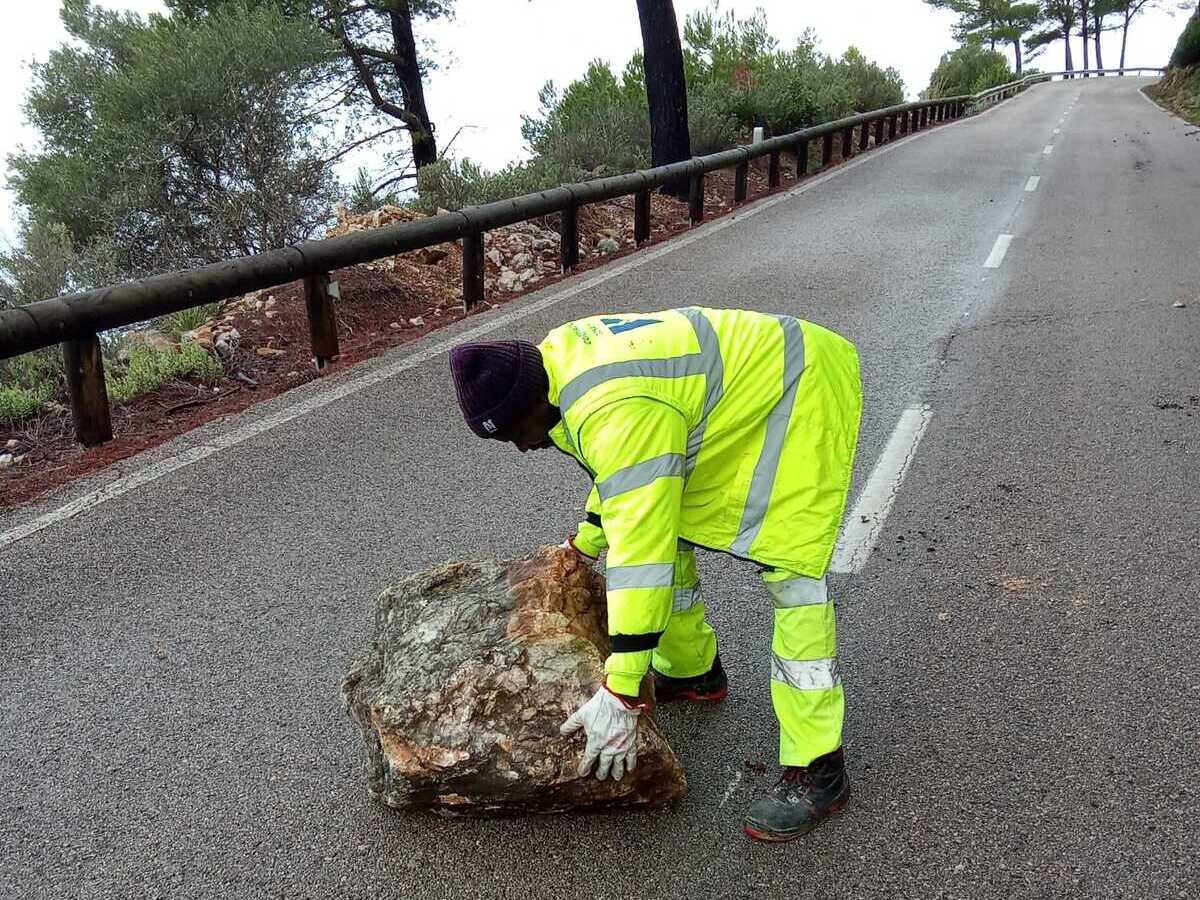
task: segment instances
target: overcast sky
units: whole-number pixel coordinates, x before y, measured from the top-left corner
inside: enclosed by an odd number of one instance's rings
[[[443,65],[431,78],[426,92],[429,110],[442,142],[466,125],[453,150],[493,169],[521,156],[520,114],[536,111],[538,90],[548,78],[563,86],[581,74],[591,59],[606,59],[619,69],[641,44],[635,0],[458,0],[456,19],[425,29],[437,42]],[[747,17],[757,6],[765,9],[773,34],[787,47],[809,26],[817,30],[823,51],[839,56],[852,43],[874,61],[900,70],[910,97],[925,87],[941,54],[955,45],[949,34],[954,16],[933,10],[921,0],[722,0],[721,8]],[[6,156],[18,145],[35,146],[37,135],[24,126],[21,104],[29,82],[28,61],[45,59],[49,51],[66,38],[58,18],[59,0],[39,0],[22,4],[21,21],[0,30],[0,159],[7,174]],[[1127,58],[1128,64],[1165,65],[1184,20],[1153,10],[1132,28]],[[16,211],[7,190],[0,190],[0,241],[12,240]],[[145,13],[164,9],[160,0],[100,0],[99,5]],[[1034,64],[1046,70],[1062,68],[1062,46],[1059,42]],[[707,6],[710,0],[674,0],[680,23],[688,13]],[[1118,62],[1120,34],[1105,36],[1105,61],[1111,66]],[[1075,40],[1076,65],[1082,58]]]

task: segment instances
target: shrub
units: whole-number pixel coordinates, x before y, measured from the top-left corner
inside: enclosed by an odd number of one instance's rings
[[[967,44],[951,52],[944,54],[932,75],[930,85],[925,94],[930,98],[957,96],[977,93],[989,88],[1015,80],[1015,75],[1009,67],[1007,59],[1002,53],[988,50],[977,44]]]
[[[36,392],[45,391],[51,396],[66,388],[61,352],[56,348],[49,348],[0,361],[0,386],[17,387]]]
[[[728,96],[722,96],[720,91],[714,87],[702,85],[688,93],[688,121],[693,155],[705,155],[727,149],[737,142],[740,130],[738,118],[729,110]]]
[[[346,202],[348,212],[353,215],[359,215],[373,211],[389,205],[398,205],[399,201],[397,193],[393,191],[378,193],[374,190],[376,179],[368,168],[360,167],[357,172],[355,180],[351,183]]]
[[[418,173],[418,197],[407,205],[430,215],[439,208],[453,210],[549,189],[560,185],[565,179],[562,173],[539,161],[509,165],[497,172],[490,172],[469,159],[458,161],[442,158],[435,163],[422,167]]]
[[[536,157],[571,180],[601,168],[622,172],[644,167],[649,161],[649,131],[648,108],[644,87],[644,69],[640,55],[633,58],[618,79],[606,62],[593,60],[582,78],[570,84],[560,96],[552,82],[546,82],[539,95],[539,116],[523,116],[522,135]]]
[[[837,82],[845,85],[852,99],[853,112],[860,113],[896,105],[904,100],[903,80],[896,69],[890,68],[885,70],[866,59],[856,47],[849,47],[841,59],[831,65],[830,76]]]
[[[205,324],[216,315],[219,305],[214,303],[187,309],[158,318],[154,323],[154,327],[165,335],[178,342],[182,334],[195,329]]]
[[[0,385],[0,425],[11,427],[42,413],[51,397],[48,389],[32,390],[14,385]]]
[[[1186,25],[1178,41],[1170,61],[1171,67],[1187,67],[1200,64],[1200,8],[1198,8]]]
[[[177,349],[159,350],[146,346],[132,347],[123,372],[109,376],[108,391],[112,401],[123,403],[156,390],[164,384],[176,378],[195,378],[208,383],[216,382],[224,375],[221,363],[196,344],[186,343]]]

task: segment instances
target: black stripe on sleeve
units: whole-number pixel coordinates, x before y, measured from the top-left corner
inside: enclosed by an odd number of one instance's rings
[[[645,634],[618,634],[610,636],[611,648],[614,653],[643,651],[656,649],[663,632]]]
[[[597,527],[602,528],[602,521],[601,516],[597,513],[588,511],[586,514],[586,521],[590,524]]]

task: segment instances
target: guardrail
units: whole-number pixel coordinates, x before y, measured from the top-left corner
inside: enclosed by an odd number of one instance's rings
[[[1151,72],[1160,75],[1165,73],[1166,68],[1146,67],[1126,67],[1115,69],[1095,69],[1075,70],[1046,73],[1039,73],[1002,85],[992,87],[975,95],[972,99],[972,110],[976,111],[1001,101],[1035,84],[1043,83],[1057,77],[1068,79],[1079,77],[1114,75],[1123,76],[1129,73]]]
[[[660,167],[586,182],[330,239],[304,242],[276,251],[37,302],[0,312],[0,360],[62,343],[75,430],[79,442],[90,447],[113,438],[99,336],[104,331],[302,279],[315,365],[320,372],[339,352],[330,275],[335,270],[459,239],[463,242],[463,303],[468,312],[484,298],[484,235],[488,230],[552,214],[560,215],[560,260],[564,273],[579,265],[578,211],[584,205],[632,195],[634,199],[634,239],[638,246],[650,238],[650,193],[666,185],[689,183],[689,219],[694,226],[705,219],[705,175],[725,168],[735,169],[735,202],[746,201],[750,162],[767,157],[769,187],[780,186],[782,153],[795,154],[797,179],[810,173],[810,153],[820,146],[818,171],[835,162],[835,136],[842,161],[874,147],[991,104],[1029,86],[1026,79],[974,95],[917,101],[856,115],[737,148]]]

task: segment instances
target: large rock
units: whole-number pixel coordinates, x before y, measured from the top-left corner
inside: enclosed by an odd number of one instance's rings
[[[396,808],[430,808],[449,813],[515,812],[662,805],[679,799],[687,789],[682,768],[649,714],[641,715],[641,744],[636,769],[619,782],[576,774],[584,743],[581,733],[562,738],[558,726],[594,693],[601,680],[608,649],[603,580],[573,552],[547,547],[520,561],[453,562],[410,577],[383,592],[376,601],[374,637],[369,651],[352,665],[341,686],[347,713],[360,726],[368,757],[368,790],[372,797]]]

